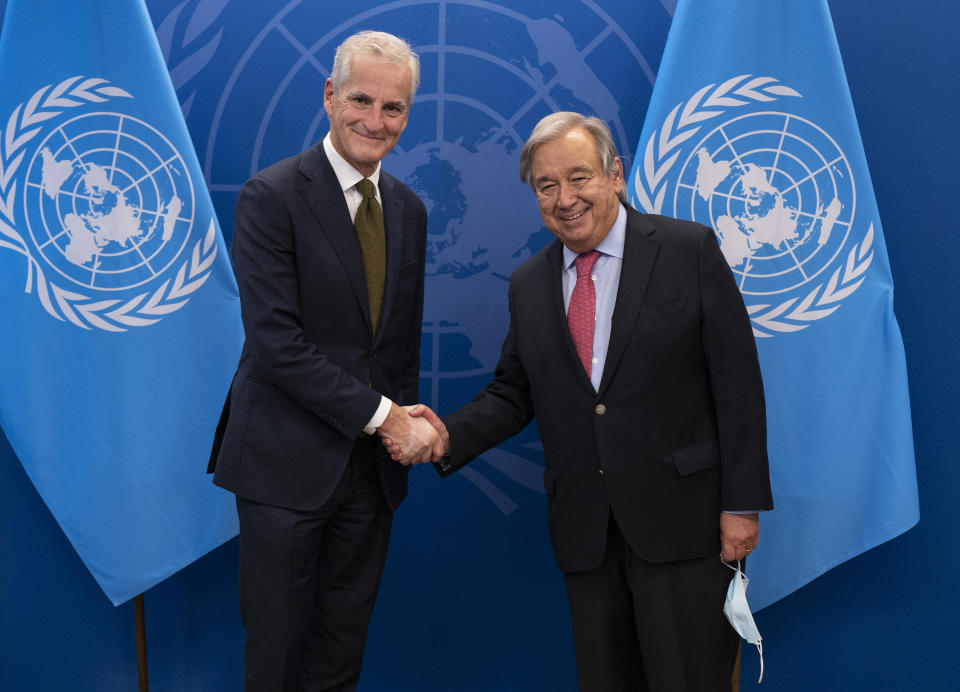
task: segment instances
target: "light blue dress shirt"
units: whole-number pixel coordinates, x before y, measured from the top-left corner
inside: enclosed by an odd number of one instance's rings
[[[595,288],[596,302],[595,312],[596,324],[594,332],[593,361],[591,376],[591,382],[595,390],[599,389],[608,348],[613,313],[616,301],[621,270],[626,228],[626,210],[621,203],[617,219],[607,236],[595,249],[601,253],[594,266],[592,274]],[[565,312],[568,311],[570,299],[577,280],[575,261],[578,254],[563,246],[564,266],[562,282]],[[757,510],[743,510],[723,513],[734,514],[752,514]]]
[[[621,270],[626,228],[626,209],[620,204],[617,218],[608,234],[595,249],[601,253],[594,266],[592,273],[596,297],[594,341],[593,346],[593,361],[591,371],[591,381],[595,390],[599,389],[608,348],[613,313],[616,301]],[[562,283],[565,312],[568,311],[570,299],[577,280],[575,261],[578,254],[563,246],[564,267]]]

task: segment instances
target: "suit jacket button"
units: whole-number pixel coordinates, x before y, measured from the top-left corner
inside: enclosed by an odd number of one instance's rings
[[[597,404],[595,408],[595,413],[598,415],[604,415],[606,411],[606,408],[604,404]]]
[[[598,471],[600,475],[604,475],[604,469],[602,468],[598,468]]]

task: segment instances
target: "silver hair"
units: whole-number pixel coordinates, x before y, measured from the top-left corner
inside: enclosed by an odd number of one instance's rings
[[[339,45],[336,52],[332,71],[330,76],[334,93],[339,93],[345,82],[349,79],[350,65],[353,58],[362,54],[385,60],[397,64],[407,64],[411,74],[411,85],[408,105],[412,104],[420,81],[420,64],[419,57],[405,40],[386,32],[374,31],[361,31],[350,36]]]
[[[609,176],[615,175],[617,171],[616,161],[618,154],[609,128],[605,122],[598,118],[567,111],[561,111],[546,116],[537,123],[522,150],[519,171],[521,180],[535,190],[532,167],[532,159],[535,152],[542,144],[559,139],[575,129],[583,129],[594,137],[603,172]],[[623,204],[628,204],[624,185],[618,197]]]

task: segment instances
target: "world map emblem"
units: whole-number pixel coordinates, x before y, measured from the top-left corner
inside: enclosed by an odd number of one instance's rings
[[[651,87],[655,72],[641,49],[643,37],[624,29],[610,12],[589,1],[563,0],[547,9],[536,1],[490,2],[483,0],[402,0],[365,9],[344,6],[334,9],[292,0],[270,15],[244,50],[225,85],[210,122],[204,168],[214,199],[229,208],[246,178],[277,160],[307,149],[323,138],[330,124],[320,100],[336,46],[354,31],[373,28],[393,32],[407,39],[421,58],[421,81],[405,131],[382,168],[409,186],[425,203],[428,215],[425,294],[421,359],[421,391],[425,403],[439,411],[470,397],[490,379],[508,329],[507,282],[514,269],[554,238],[543,226],[533,194],[518,178],[519,156],[524,142],[539,118],[561,109],[589,112],[609,123],[619,151],[632,151],[636,144],[613,84],[629,81],[632,94]],[[520,490],[543,496],[543,449],[533,426],[506,445],[486,452],[479,462],[458,472],[506,516],[519,508]],[[618,11],[623,14],[642,11],[633,7]]]
[[[203,238],[196,238],[197,206],[190,171],[177,149],[163,133],[149,123],[122,111],[104,110],[111,99],[133,99],[132,95],[100,78],[73,77],[58,84],[43,87],[11,113],[5,133],[0,212],[0,245],[24,256],[27,261],[27,293],[34,293],[48,314],[82,328],[119,332],[152,324],[182,307],[207,278],[217,252],[215,224],[210,218]]]
[[[711,84],[696,92],[688,101],[676,105],[643,146],[643,159],[632,179],[636,205],[646,211],[690,219],[712,227],[741,290],[757,337],[800,331],[837,310],[844,299],[858,289],[873,258],[873,222],[860,222],[856,215],[856,182],[846,155],[831,135],[812,120],[771,108],[772,102],[785,97],[802,98],[800,93],[772,78],[741,75],[719,85]]]

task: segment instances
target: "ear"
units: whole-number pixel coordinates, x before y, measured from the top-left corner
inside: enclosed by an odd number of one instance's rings
[[[333,107],[334,91],[331,77],[325,81],[324,94],[324,107],[329,117]]]
[[[618,194],[623,190],[624,185],[623,168],[620,157],[616,157],[614,160],[615,171],[614,178],[616,182],[616,190]]]

